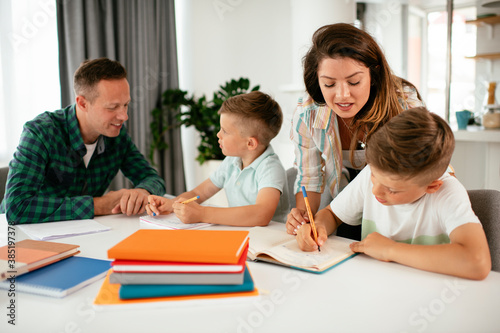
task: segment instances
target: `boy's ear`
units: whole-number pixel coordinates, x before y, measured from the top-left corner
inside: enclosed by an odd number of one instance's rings
[[[442,185],[443,185],[443,181],[441,180],[435,180],[428,185],[427,184],[426,193],[428,193],[429,194],[437,192]]]
[[[255,137],[249,137],[247,143],[247,147],[249,150],[253,150],[257,149],[259,143],[257,138]]]

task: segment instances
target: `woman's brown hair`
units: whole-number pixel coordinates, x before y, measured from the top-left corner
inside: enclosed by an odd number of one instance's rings
[[[377,43],[368,33],[349,24],[339,23],[321,27],[314,34],[312,40],[312,46],[303,59],[305,87],[308,93],[318,105],[325,105],[325,100],[320,89],[317,70],[321,61],[326,58],[350,58],[366,66],[369,70],[371,81],[370,95],[367,102],[354,118],[351,127],[354,137],[358,137],[359,129],[365,129],[368,137],[387,121],[408,107],[401,107],[401,103],[406,103],[402,86],[407,85],[416,89],[411,83],[394,75],[388,64],[383,52]],[[355,150],[356,140],[351,141],[351,150]]]

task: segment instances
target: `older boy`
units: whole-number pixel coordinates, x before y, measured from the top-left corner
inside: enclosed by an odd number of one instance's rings
[[[217,135],[222,152],[226,157],[218,169],[206,180],[194,189],[184,193],[171,200],[157,196],[149,196],[150,205],[146,207],[148,214],[153,215],[173,212],[185,223],[204,222],[237,226],[265,226],[272,220],[284,222],[289,209],[289,204],[285,170],[270,144],[271,139],[275,137],[280,130],[283,118],[280,106],[268,95],[258,91],[232,97],[225,101],[219,111],[221,129]],[[225,208],[202,206],[195,202],[182,205],[182,201],[196,196],[200,196],[199,202],[203,202],[217,193],[224,187],[227,196],[229,207]]]
[[[362,241],[351,244],[351,249],[383,261],[392,261],[425,270],[473,279],[484,279],[491,269],[491,259],[486,238],[480,222],[472,210],[466,190],[457,179],[446,172],[454,147],[454,139],[452,131],[444,120],[422,108],[416,108],[404,112],[393,118],[370,138],[366,149],[367,166],[332,202],[330,206],[318,212],[315,218],[318,235],[318,245],[312,239],[309,225],[299,226],[286,225],[288,233],[297,233],[297,241],[301,250],[312,251],[325,242],[328,236],[342,223],[362,226]]]

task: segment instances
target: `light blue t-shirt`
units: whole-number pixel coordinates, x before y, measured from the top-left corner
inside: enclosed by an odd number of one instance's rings
[[[209,177],[214,185],[225,190],[229,207],[234,207],[252,205],[256,204],[256,198],[259,191],[264,188],[277,188],[281,193],[279,204],[273,217],[273,221],[285,222],[289,209],[289,198],[286,174],[285,170],[278,157],[274,152],[273,148],[270,145],[264,152],[247,167],[241,170],[242,163],[241,158],[228,156],[223,161],[216,171],[213,172]]]

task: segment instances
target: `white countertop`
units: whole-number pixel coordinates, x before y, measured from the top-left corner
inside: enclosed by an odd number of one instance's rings
[[[496,142],[500,143],[500,129],[485,129],[483,126],[469,125],[466,130],[453,130],[456,142],[457,141],[484,142]]]

